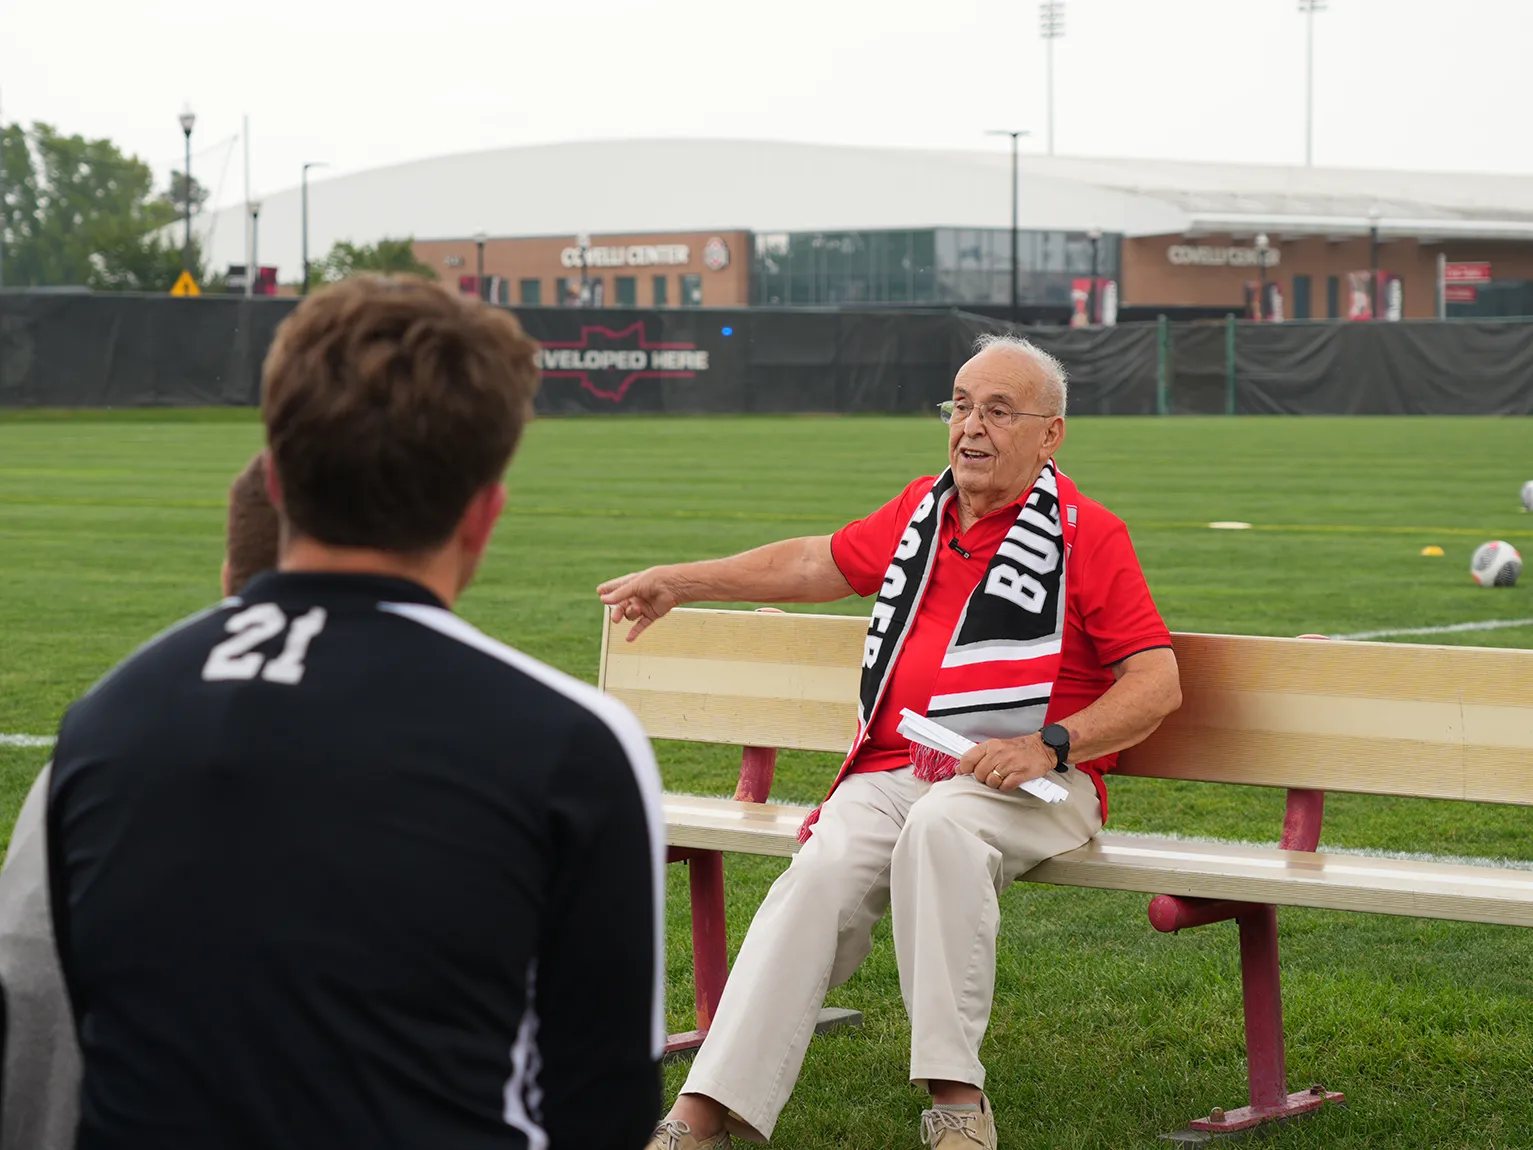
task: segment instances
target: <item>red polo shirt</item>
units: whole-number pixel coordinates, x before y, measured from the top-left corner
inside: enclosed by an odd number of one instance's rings
[[[1124,523],[1103,506],[1083,496],[1078,500],[1076,538],[1068,559],[1066,618],[1059,669],[1047,713],[1047,722],[1063,721],[1100,697],[1114,682],[1111,665],[1142,650],[1171,646],[1170,635],[1153,602]],[[924,714],[945,652],[961,612],[1021,509],[1018,500],[982,518],[963,534],[958,531],[957,499],[948,501],[939,530],[930,582],[913,619],[870,731],[851,768],[854,773],[893,769],[910,764],[909,742],[897,732],[902,707]],[[833,559],[854,590],[863,597],[878,593],[897,544],[917,505],[935,483],[934,476],[914,480],[900,495],[864,519],[848,524],[832,536]],[[1079,765],[1091,775],[1101,797],[1104,822],[1107,810],[1106,790],[1100,776],[1116,764],[1116,753]],[[949,546],[955,540],[970,556],[965,558]]]

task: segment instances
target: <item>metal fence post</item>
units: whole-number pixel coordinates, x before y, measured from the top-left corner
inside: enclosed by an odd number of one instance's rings
[[[1167,315],[1160,314],[1157,321],[1156,401],[1156,414],[1162,416],[1168,415],[1169,407],[1169,381],[1170,329]]]
[[[1226,328],[1226,415],[1234,415],[1236,410],[1236,323],[1234,315],[1230,313],[1227,317]]]

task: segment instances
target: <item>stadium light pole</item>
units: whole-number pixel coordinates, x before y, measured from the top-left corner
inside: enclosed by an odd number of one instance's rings
[[[310,278],[308,248],[308,171],[314,167],[328,166],[327,162],[306,162],[302,165],[301,186],[301,220],[302,278],[301,295],[308,295]]]
[[[1054,123],[1054,41],[1064,35],[1064,0],[1042,0],[1039,10],[1040,24],[1040,34],[1046,44],[1046,92],[1047,124],[1047,154],[1051,156],[1055,154]]]
[[[1370,320],[1378,320],[1379,235],[1379,227],[1381,216],[1378,207],[1370,208],[1368,215],[1370,235],[1370,279],[1369,284]]]
[[[476,246],[476,295],[481,301],[485,299],[484,278],[484,255],[487,236],[482,230],[475,234],[474,239]]]
[[[259,272],[258,239],[259,215],[262,204],[259,200],[252,200],[249,205],[251,220],[251,267],[247,268],[246,280],[249,287],[246,294],[257,294],[255,290],[255,282]]]
[[[183,191],[185,222],[185,230],[183,248],[183,270],[191,271],[190,256],[192,200],[190,139],[195,122],[195,115],[188,105],[178,118],[185,140],[185,155],[183,177]]]
[[[1010,320],[1014,324],[1019,322],[1019,253],[1018,240],[1019,236],[1018,195],[1018,139],[1031,133],[1025,130],[987,130],[986,135],[1003,135],[1011,137],[1012,163],[1011,196],[1011,231]]]
[[[1314,93],[1314,17],[1317,12],[1326,10],[1329,0],[1299,0],[1299,11],[1306,15],[1306,94],[1305,167],[1313,167],[1313,115]]]
[[[1266,317],[1266,299],[1265,294],[1267,259],[1270,246],[1269,238],[1265,232],[1257,233],[1254,241],[1257,254],[1257,260],[1259,271],[1259,292],[1257,300],[1257,321],[1264,321]]]

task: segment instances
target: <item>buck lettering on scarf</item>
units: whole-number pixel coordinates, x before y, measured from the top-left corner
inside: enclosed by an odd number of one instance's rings
[[[1122,520],[1078,490],[1055,460],[1065,439],[1066,375],[1058,361],[1022,339],[987,336],[957,372],[942,414],[948,433],[946,469],[913,481],[883,506],[831,535],[786,540],[727,558],[650,568],[606,582],[598,589],[615,622],[630,621],[630,640],[675,606],[696,601],[753,603],[830,602],[852,594],[873,598],[864,650],[856,735],[823,803],[800,831],[803,845],[757,911],[685,1085],[650,1147],[685,1150],[727,1145],[726,1131],[757,1141],[769,1137],[800,1070],[826,990],[850,978],[871,949],[873,926],[893,907],[895,954],[911,1029],[909,1078],[931,1092],[937,1147],[995,1145],[979,1050],[993,1001],[1000,891],[1034,865],[1090,840],[1106,819],[1105,775],[1121,750],[1144,739],[1181,702],[1174,656]],[[978,744],[960,759],[914,748],[896,729],[907,706]],[[1018,788],[1060,766],[1060,755],[1038,733],[1045,724],[1060,724],[1068,738],[1067,770],[1049,775],[1068,791],[1064,801],[1049,804]]]

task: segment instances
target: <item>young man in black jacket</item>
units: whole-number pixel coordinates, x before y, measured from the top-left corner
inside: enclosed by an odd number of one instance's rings
[[[506,498],[500,479],[531,412],[537,349],[510,316],[415,280],[354,280],[308,299],[281,328],[262,378],[270,492],[283,524],[280,568],[141,648],[68,710],[51,767],[28,804],[35,827],[19,825],[9,886],[42,883],[83,1065],[77,1134],[80,1150],[126,1147],[640,1147],[659,1105],[663,832],[654,759],[633,717],[596,691],[486,637],[448,611],[475,571]],[[13,929],[6,905],[37,907],[24,888],[0,904],[0,949]]]

